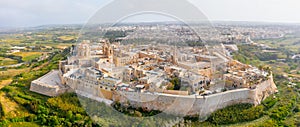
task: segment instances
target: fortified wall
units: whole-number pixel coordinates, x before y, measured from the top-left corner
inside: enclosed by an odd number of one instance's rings
[[[73,89],[82,93],[87,93],[97,98],[97,97],[108,101],[117,101],[124,104],[129,104],[134,107],[138,108],[140,107],[147,110],[159,110],[169,114],[194,116],[196,115],[205,118],[213,112],[219,109],[221,109],[227,106],[240,103],[250,103],[256,105],[260,104],[262,100],[263,100],[271,94],[277,92],[277,88],[274,82],[271,74],[268,79],[262,82],[251,89],[249,88],[245,88],[237,89],[209,95],[205,96],[195,95],[177,95],[161,93],[144,93],[130,92],[118,91],[107,89],[101,85],[95,85],[96,83],[91,81],[77,80],[79,79],[65,77],[66,84],[67,84]]]
[[[30,88],[30,92],[31,91],[42,94],[48,96],[57,96],[64,93],[69,91],[69,87],[66,86],[61,83],[62,82],[61,79],[60,75],[61,75],[59,71],[57,70],[53,70],[51,71],[45,75],[31,82]]]
[[[188,115],[192,116],[197,115],[201,117],[205,117],[209,115],[216,110],[221,109],[227,106],[240,103],[250,103],[256,105],[260,104],[262,100],[263,100],[271,94],[277,92],[277,88],[273,81],[272,74],[269,79],[257,85],[256,88],[251,89],[247,88],[232,90],[224,92],[214,94],[206,96],[200,96],[190,95],[192,96],[175,95],[156,93],[146,93],[124,92],[119,92],[115,91],[113,95],[113,101],[118,101],[122,103],[128,103],[134,107],[141,107],[147,110],[159,110],[167,113],[179,115]]]

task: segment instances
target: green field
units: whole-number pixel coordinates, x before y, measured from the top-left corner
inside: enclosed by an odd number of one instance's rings
[[[19,52],[15,53],[12,55],[21,56],[23,61],[28,61],[36,59],[40,57],[43,53],[41,52]]]
[[[75,40],[76,40],[76,37],[74,36],[65,35],[63,36],[57,37],[60,39],[64,41]]]
[[[3,66],[17,64],[18,62],[17,61],[9,58],[0,57],[0,66]]]
[[[265,44],[271,47],[280,49],[281,48],[289,49],[290,50],[294,52],[299,52],[300,50],[300,38],[296,37],[284,37],[286,38],[277,39],[273,39],[261,40],[255,41],[260,44]]]

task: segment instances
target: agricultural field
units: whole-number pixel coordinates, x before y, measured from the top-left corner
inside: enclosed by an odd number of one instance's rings
[[[284,38],[279,39],[275,39],[259,40],[255,41],[260,44],[265,44],[271,47],[279,49],[282,48],[288,49],[293,52],[300,52],[300,38],[298,37],[289,36]]]
[[[7,78],[15,76],[21,73],[27,72],[31,69],[29,68],[24,68],[20,69],[9,69],[0,71],[0,82],[2,78],[3,79],[9,79]]]
[[[1,102],[3,112],[6,118],[24,117],[25,117],[29,116],[29,112],[22,106],[18,104],[14,101],[9,98],[4,92],[0,92],[0,97],[1,101],[0,104]]]
[[[61,36],[57,38],[64,41],[76,40],[77,38],[74,36],[64,35],[66,36]]]
[[[23,126],[27,126],[34,127],[39,125],[34,122],[26,121],[24,119],[30,118],[34,115],[28,110],[24,104],[25,102],[24,98],[32,98],[27,94],[23,93],[24,91],[29,92],[28,86],[30,82],[32,80],[31,77],[38,77],[36,72],[40,72],[43,67],[44,72],[40,74],[45,74],[48,70],[47,68],[57,68],[57,65],[51,64],[48,60],[54,57],[52,53],[66,49],[74,44],[68,42],[74,38],[74,36],[63,36],[56,41],[54,33],[49,32],[49,33],[42,32],[41,34],[29,32],[24,34],[9,34],[0,36],[0,66],[3,66],[0,70],[0,122],[0,126],[3,126],[3,123],[10,123],[4,126],[16,127]],[[11,87],[12,84],[14,84],[23,80],[31,80],[27,82],[26,83],[26,88],[22,89],[18,88],[21,86],[15,87]],[[20,50],[20,52],[10,53],[12,47],[26,47]],[[45,57],[45,60],[36,60],[42,56],[49,56],[49,58]],[[1,91],[9,87],[11,92]],[[36,96],[41,96],[37,94],[33,94]],[[19,77],[17,81],[16,82],[16,77]],[[60,34],[55,32],[54,30],[55,34]],[[9,66],[11,65],[17,65],[15,66]]]
[[[21,56],[23,61],[27,62],[38,58],[43,55],[43,52],[16,52],[18,53],[13,53],[13,55],[17,56]]]
[[[9,38],[7,39],[1,39],[1,42],[3,42],[7,44],[13,44],[14,45],[19,44],[23,41],[20,39]]]
[[[73,45],[76,39],[78,32],[74,32],[74,30],[62,29],[54,29],[47,29],[28,32],[4,34],[0,34],[0,107],[0,126],[18,127],[23,126],[28,126],[33,127],[47,124],[43,121],[41,116],[37,116],[37,110],[33,111],[28,109],[31,101],[42,103],[46,102],[48,98],[46,97],[29,91],[29,86],[31,81],[43,75],[53,69],[58,69],[57,61],[64,59],[66,54],[62,54],[63,51]],[[14,48],[19,48],[23,48],[18,52],[12,52]],[[39,117],[40,122],[35,121],[35,117]],[[11,65],[17,65],[15,66],[9,66]],[[44,59],[37,59],[42,58]]]
[[[286,75],[287,76],[291,75],[300,76],[300,61],[298,60],[292,60],[290,57],[292,56],[289,54],[298,53],[286,48],[275,48],[277,52],[271,53],[262,52],[263,49],[254,46],[246,45],[239,45],[239,52],[235,53],[234,54],[233,58],[238,60],[244,63],[253,65],[258,67],[260,66],[264,66],[266,65],[272,68],[273,73],[278,74]]]
[[[10,77],[9,79],[5,79],[0,81],[0,89],[7,85],[8,85],[13,81]]]
[[[19,62],[10,58],[8,58],[0,57],[0,66],[4,66],[9,65],[16,64]]]

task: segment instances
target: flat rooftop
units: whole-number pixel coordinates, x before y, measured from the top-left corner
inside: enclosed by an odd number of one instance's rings
[[[60,77],[59,76],[59,71],[57,70],[53,70],[51,71],[38,79],[33,81],[34,82],[41,84],[44,84],[48,86],[53,87],[57,86],[60,87],[62,86]]]

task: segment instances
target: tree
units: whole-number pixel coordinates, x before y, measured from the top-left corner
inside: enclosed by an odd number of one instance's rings
[[[173,78],[169,81],[174,85],[174,89],[172,90],[179,90],[181,87],[181,82],[179,78],[177,77]]]
[[[73,120],[73,115],[72,111],[68,111],[66,115],[66,118],[69,120]]]
[[[54,125],[59,125],[60,124],[59,120],[57,116],[51,116],[50,119],[51,123],[49,124]]]
[[[81,120],[82,118],[81,114],[76,114],[75,116],[75,120]]]

